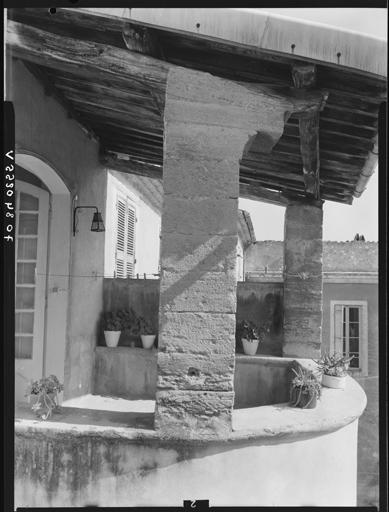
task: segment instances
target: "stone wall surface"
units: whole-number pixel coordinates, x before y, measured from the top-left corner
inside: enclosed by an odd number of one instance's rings
[[[169,344],[165,348],[165,352],[174,352],[187,353],[195,349],[198,354],[203,355],[212,353],[227,354],[230,348],[224,345],[223,341],[230,336],[235,337],[235,352],[243,353],[240,331],[240,324],[246,318],[253,321],[259,325],[264,325],[268,330],[258,349],[258,354],[264,354],[276,356],[282,356],[283,283],[262,282],[238,282],[236,296],[236,315],[231,315],[227,313],[218,313],[211,316],[206,312],[197,311],[184,313],[180,312],[166,312],[163,317],[165,335],[169,340]],[[155,331],[158,336],[158,316],[160,285],[159,279],[125,279],[111,279],[105,278],[103,286],[103,294],[104,310],[126,308],[131,308],[140,316],[148,316],[151,320]],[[129,336],[123,331],[119,341],[119,346],[129,346],[133,340],[137,347],[142,347],[140,337]],[[101,328],[100,328],[99,345],[106,346]],[[197,258],[192,254],[187,254],[188,259]],[[156,347],[160,343],[157,336]],[[217,265],[211,262],[211,266]]]
[[[137,348],[119,347],[115,348],[95,347],[95,378],[93,395],[118,397],[131,400],[140,400],[155,399],[157,383],[157,360],[155,350],[146,350]],[[275,357],[251,357],[240,354],[236,356],[233,387],[234,391],[234,409],[262,406],[288,402],[290,382],[294,376],[289,360]],[[184,371],[179,378],[184,380],[184,387],[189,390],[198,388],[197,379],[187,375]],[[211,378],[218,378],[218,372],[214,372],[216,376]],[[218,381],[216,387],[221,386]],[[163,383],[159,387],[164,388]]]
[[[286,113],[293,111],[293,106],[286,100],[263,93],[254,92],[243,86],[197,71],[178,68],[170,70],[167,81],[164,120],[164,158],[161,265],[158,368],[155,423],[157,429],[172,435],[177,431],[184,437],[200,436],[206,429],[211,436],[225,435],[231,427],[231,414],[233,403],[233,381],[235,357],[235,334],[232,326],[236,311],[236,258],[239,185],[239,162],[247,145],[259,132],[263,133],[263,151],[269,152],[282,134]],[[189,313],[202,314],[201,321],[196,328],[196,340],[188,334],[186,323]],[[219,337],[220,315],[227,321]],[[207,355],[203,355],[205,343]]]
[[[289,357],[316,357],[320,355],[322,320],[322,253],[323,249],[322,236],[322,230],[323,212],[321,207],[302,205],[288,205],[285,214],[284,259],[284,308],[283,331],[283,355]]]

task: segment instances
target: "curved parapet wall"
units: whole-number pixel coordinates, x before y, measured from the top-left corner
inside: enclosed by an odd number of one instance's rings
[[[66,408],[49,422],[37,422],[27,404],[19,405],[15,427],[15,507],[49,507],[66,506],[83,507],[87,505],[132,507],[137,506],[183,506],[183,501],[208,499],[211,506],[356,506],[357,437],[358,419],[366,406],[366,396],[358,384],[348,377],[346,390],[324,389],[322,399],[316,409],[304,410],[290,407],[286,404],[233,410],[233,430],[230,435],[218,441],[186,440],[159,435],[152,427],[153,414],[110,413],[109,419],[101,419],[100,411]]]

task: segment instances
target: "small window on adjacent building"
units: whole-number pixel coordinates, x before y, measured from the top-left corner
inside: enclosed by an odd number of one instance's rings
[[[331,331],[331,339],[330,348],[331,352],[335,351],[340,353],[354,356],[350,364],[350,370],[360,371],[363,375],[367,375],[368,371],[367,348],[367,302],[353,301],[331,301],[332,326]]]

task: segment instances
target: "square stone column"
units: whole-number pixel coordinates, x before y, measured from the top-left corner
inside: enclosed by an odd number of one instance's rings
[[[323,244],[322,239],[322,232],[323,214],[322,207],[300,204],[294,204],[286,207],[284,237],[284,314],[283,337],[283,356],[288,357],[294,357],[313,358],[320,357],[320,350],[322,339],[322,324],[323,302],[322,273]]]
[[[246,145],[262,130],[267,151],[276,143],[283,131],[286,110],[292,106],[286,101],[249,91],[239,85],[207,74],[181,68],[169,71],[166,91],[164,141],[162,236],[161,256],[162,268],[160,291],[158,368],[155,419],[155,428],[164,436],[179,438],[218,438],[228,435],[231,429],[231,415],[234,401],[233,384],[235,357],[236,273],[237,220],[239,189],[239,163]]]

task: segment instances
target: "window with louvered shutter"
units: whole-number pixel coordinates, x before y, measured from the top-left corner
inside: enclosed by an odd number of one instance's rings
[[[361,371],[363,375],[368,375],[368,363],[367,326],[367,301],[348,301],[331,301],[331,307],[333,318],[333,331],[331,334],[331,350],[346,355],[353,355],[354,357],[350,365],[350,370]]]
[[[121,278],[129,277],[133,279],[135,270],[135,230],[136,214],[135,209],[130,203],[127,197],[117,196],[117,226],[115,267],[116,271],[116,277]]]

